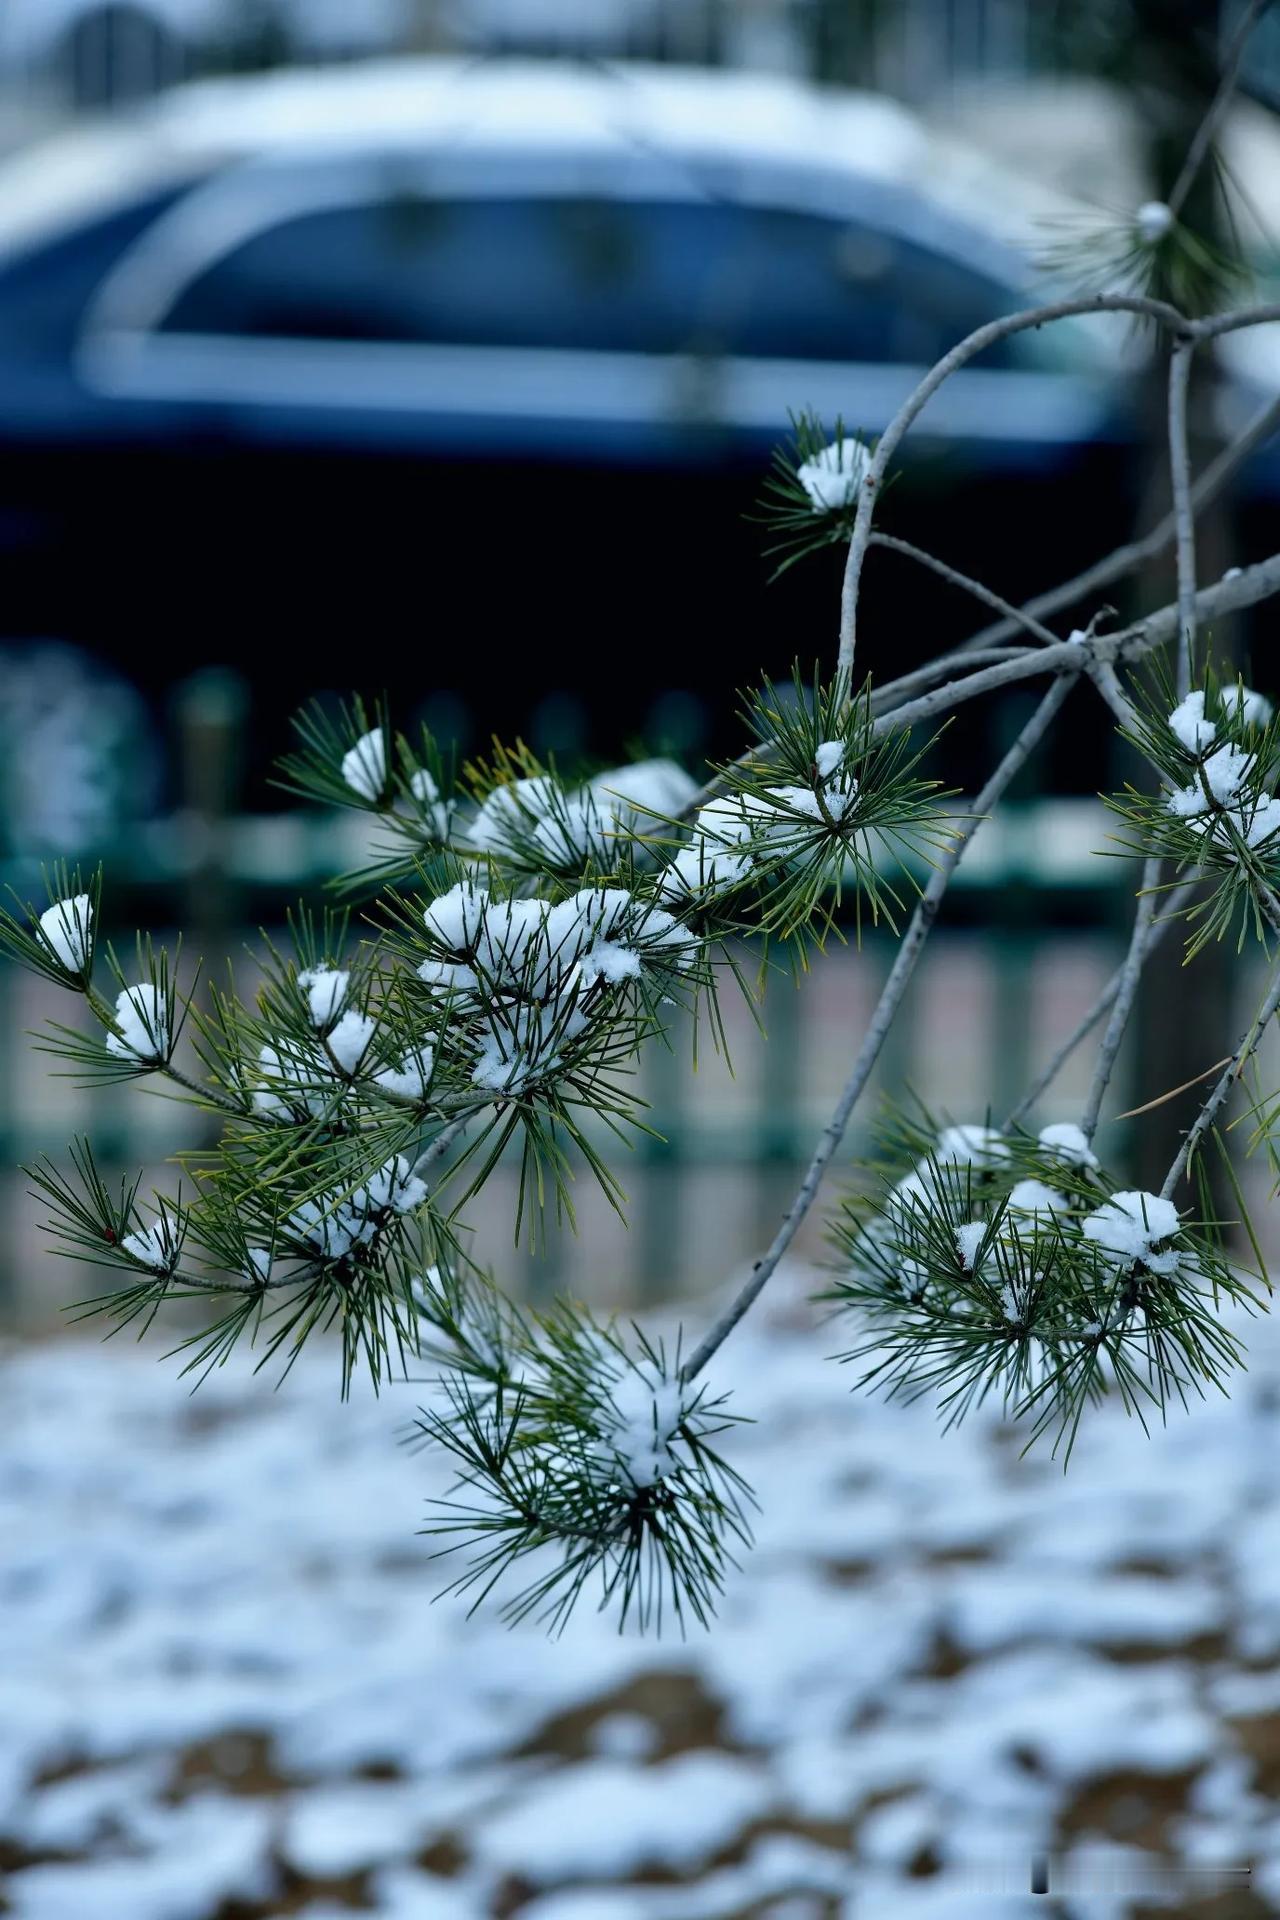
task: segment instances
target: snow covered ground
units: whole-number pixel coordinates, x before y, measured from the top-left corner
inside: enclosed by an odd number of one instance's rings
[[[0,1351],[0,1905],[22,1920],[335,1920],[356,1911],[409,1920],[519,1915],[519,1920],[864,1920],[1020,1920],[1052,1913],[1094,1920],[1149,1911],[1246,1917],[1280,1910],[1280,1328],[1254,1327],[1252,1369],[1235,1391],[1146,1438],[1114,1408],[1087,1421],[1068,1476],[1045,1457],[1025,1460],[993,1417],[943,1436],[931,1411],[849,1396],[850,1374],[824,1359],[834,1339],[785,1300],[739,1330],[714,1374],[758,1424],[733,1437],[731,1454],[760,1495],[758,1538],[710,1635],[642,1642],[583,1610],[557,1642],[432,1599],[443,1577],[415,1529],[443,1469],[397,1443],[423,1390],[408,1385],[340,1407],[333,1354],[318,1353],[277,1392],[241,1366],[188,1395],[155,1348],[68,1342]],[[1155,1866],[1253,1866],[1253,1891],[1209,1898],[1154,1890]],[[1051,1854],[1056,1876],[1111,1873],[1114,1888],[1045,1901],[1028,1892],[1033,1856]]]

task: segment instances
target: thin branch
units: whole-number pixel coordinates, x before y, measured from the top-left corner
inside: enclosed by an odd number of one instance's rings
[[[1190,499],[1190,463],[1187,423],[1188,391],[1194,343],[1178,340],[1171,353],[1168,383],[1168,426],[1170,469],[1174,504],[1179,640],[1176,663],[1177,685],[1179,702],[1189,694],[1194,669],[1196,568],[1194,522]]]
[[[1102,312],[1124,312],[1142,315],[1161,324],[1181,339],[1192,324],[1171,304],[1140,295],[1098,294],[1061,301],[998,318],[971,332],[934,365],[903,404],[881,438],[859,488],[858,506],[842,583],[838,668],[851,687],[856,648],[856,614],[861,571],[872,530],[872,518],[880,486],[898,445],[934,393],[966,362],[1011,335],[1070,317]]]
[[[1069,1058],[1115,1003],[1125,978],[1126,963],[1121,964],[1068,1038],[1061,1044],[1039,1076],[1006,1119],[1003,1131],[1010,1131],[1021,1122],[1053,1083]],[[1193,894],[1197,881],[1193,879],[1183,883],[1169,895],[1166,913],[1149,925],[1143,959],[1147,958],[1159,944]]]
[[[472,1108],[460,1114],[434,1138],[414,1162],[411,1171],[411,1177],[418,1177],[445,1154],[453,1143],[464,1131],[474,1117],[476,1109]]]
[[[170,1061],[158,1066],[154,1070],[195,1096],[201,1101],[237,1117],[245,1118],[252,1110],[250,1101],[239,1102],[232,1096],[211,1084],[200,1082],[179,1069]]]
[[[993,647],[977,651],[952,651],[936,657],[919,668],[871,690],[871,708],[874,715],[892,709],[894,702],[933,686],[956,671],[975,665],[1028,657],[1029,649],[1025,647]]]
[[[875,721],[877,733],[932,717],[958,703],[1044,673],[1075,672],[1092,661],[1134,660],[1146,655],[1178,633],[1179,613],[1176,604],[1167,606],[1122,630],[1083,641],[1067,641],[1023,654],[1017,659],[1001,662],[945,684],[936,691],[889,710]],[[1279,552],[1199,592],[1194,598],[1197,615],[1202,621],[1249,606],[1280,592],[1280,556]]]
[[[1220,81],[1214,97],[1191,143],[1178,176],[1166,202],[1171,213],[1177,217],[1224,119],[1235,91],[1246,46],[1255,25],[1270,0],[1251,0],[1241,19],[1227,52]]]
[[[870,534],[869,545],[881,547],[912,559],[1008,618],[1046,644],[1056,644],[1059,637],[1028,613],[1022,612],[978,580],[959,571],[930,553],[902,539],[877,531]]]
[[[855,1106],[867,1084],[934,923],[949,882],[977,830],[1044,735],[1074,682],[1064,674],[1055,682],[978,795],[960,830],[942,855],[914,911],[852,1069],[831,1118],[822,1133],[798,1191],[770,1247],[754,1267],[748,1281],[681,1370],[685,1383],[695,1378],[753,1304],[786,1253],[814,1200],[828,1165],[842,1140]]]
[[[1161,862],[1150,856],[1144,863],[1141,884],[1130,943],[1121,971],[1120,982],[1094,1071],[1080,1124],[1086,1139],[1091,1142],[1096,1132],[1102,1105],[1131,1012],[1144,962],[1150,950],[1149,937],[1154,916]]]
[[[1049,616],[1090,597],[1160,556],[1174,542],[1176,517],[1171,509],[1147,535],[1118,547],[1111,555],[1053,588],[1044,591],[1024,603],[1017,615],[994,622],[971,636],[960,651],[969,654],[1000,645],[1021,630],[1024,615],[1034,617]],[[1280,394],[1259,409],[1243,432],[1206,467],[1191,489],[1191,507],[1197,513],[1213,501],[1254,451],[1280,427]]]
[[[1161,1198],[1167,1198],[1172,1194],[1200,1143],[1261,1040],[1269,1023],[1280,1007],[1280,969],[1277,969],[1267,996],[1258,1014],[1242,1036],[1226,1068],[1215,1085],[1192,1126],[1161,1187]]]
[[[1122,728],[1131,735],[1138,731],[1138,718],[1125,692],[1113,665],[1109,662],[1095,662],[1090,669],[1090,677],[1102,698],[1111,709]]]
[[[1198,1085],[1228,1064],[1229,1056],[1210,1064],[1207,1068],[1176,1086],[1136,1107],[1113,1117],[1118,1120],[1140,1117],[1168,1103],[1183,1093]]]
[[[1224,334],[1280,321],[1280,303],[1271,302],[1214,315],[1189,323],[1187,330],[1199,341],[1215,340]]]
[[[1174,636],[1178,630],[1178,607],[1172,603],[1115,633],[1057,642],[1051,647],[1018,649],[985,667],[949,680],[934,691],[877,711],[874,728],[875,737],[927,719],[980,695],[1042,674],[1092,672],[1094,664],[1141,658]],[[1280,556],[1279,552],[1250,567],[1238,570],[1195,595],[1197,614],[1203,620],[1251,606],[1280,591]],[[964,669],[973,657],[962,652],[882,687],[874,705],[889,701],[944,664]],[[679,822],[690,821],[701,807],[725,790],[723,778],[718,774],[702,786],[675,818]],[[733,763],[739,769],[761,762],[754,748]]]

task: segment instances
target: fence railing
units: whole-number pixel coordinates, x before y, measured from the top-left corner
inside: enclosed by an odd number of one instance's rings
[[[768,1240],[836,1095],[894,953],[893,937],[880,930],[856,947],[831,943],[798,988],[786,972],[772,975],[755,1010],[729,984],[723,997],[730,1059],[701,1048],[696,1073],[691,1068],[691,1036],[677,1023],[669,1050],[653,1043],[641,1061],[637,1084],[654,1134],[639,1133],[632,1151],[608,1148],[631,1199],[629,1226],[621,1223],[584,1169],[577,1183],[578,1233],[551,1231],[541,1252],[512,1246],[516,1169],[501,1170],[472,1211],[478,1253],[530,1296],[566,1289],[603,1307],[687,1295],[717,1283]],[[882,1090],[908,1088],[955,1120],[1000,1116],[1012,1106],[1034,1067],[1074,1025],[1115,965],[1123,942],[1124,893],[1115,862],[1097,857],[1107,831],[1102,809],[1090,802],[1040,801],[1012,809],[983,826],[957,882],[954,907],[928,949],[847,1144],[849,1154],[865,1145]],[[105,1166],[173,1181],[163,1163],[178,1145],[198,1145],[200,1117],[136,1086],[85,1091],[55,1075],[25,1035],[49,1017],[68,1017],[65,995],[8,967],[0,976],[0,1314],[22,1323],[51,1321],[92,1275],[50,1256],[18,1166],[42,1153],[62,1157],[73,1133],[89,1132]],[[254,919],[277,923],[283,903],[360,855],[361,820],[300,814],[230,820],[193,834],[190,821],[159,821],[111,861],[110,920],[147,925],[157,937],[181,920],[191,952],[205,940],[233,954],[255,939]],[[1090,1060],[1087,1046],[1063,1074],[1045,1117],[1071,1117],[1083,1102]],[[1163,1090],[1136,1086],[1125,1054],[1116,1090],[1115,1112]],[[1246,968],[1237,982],[1241,1012],[1257,999],[1257,977]],[[222,925],[192,925],[212,899]],[[813,1227],[802,1251],[821,1253],[820,1227]],[[1257,1195],[1265,1195],[1265,1171],[1250,1176]]]

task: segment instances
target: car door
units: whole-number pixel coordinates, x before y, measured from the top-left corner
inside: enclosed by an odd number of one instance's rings
[[[802,407],[870,433],[881,430],[923,372],[954,338],[1017,302],[1008,285],[906,222],[787,204],[785,182],[715,195],[633,164],[612,171],[595,156],[451,154],[444,159],[399,154],[238,168],[192,195],[121,260],[88,314],[77,363],[92,389],[124,399],[206,406],[245,438],[631,459],[682,458],[773,444]],[[950,383],[930,406],[924,429],[984,460],[1077,445],[1102,431],[1106,409],[1094,374],[1040,361],[1039,343],[1010,341]]]

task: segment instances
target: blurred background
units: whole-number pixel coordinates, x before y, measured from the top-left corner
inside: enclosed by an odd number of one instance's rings
[[[636,748],[698,762],[737,747],[739,687],[830,655],[840,555],[812,559],[775,582],[757,507],[771,456],[800,408],[873,436],[932,359],[974,325],[1050,289],[1044,259],[1169,187],[1241,9],[974,0],[391,0],[333,7],[290,0],[12,0],[0,13],[0,273],[0,852],[5,880],[28,898],[52,856],[107,863],[109,930],[186,928],[188,948],[215,964],[356,852],[350,822],[297,813],[270,777],[303,700],[384,693],[407,730],[423,720],[462,752],[517,735],[564,763],[605,764]],[[1158,381],[1127,327],[1096,319],[1013,339],[952,379],[911,437],[881,522],[1018,601],[1154,523],[1168,506]],[[1125,894],[1096,795],[1131,773],[1097,703],[1079,694],[1000,825],[982,836],[882,1074],[964,1119],[1001,1109],[1109,973],[1124,934]],[[659,1133],[628,1165],[635,1224],[624,1233],[585,1191],[583,1235],[515,1268],[535,1294],[566,1284],[602,1305],[688,1296],[752,1253],[773,1222],[843,1071],[828,1035],[856,1032],[891,954],[874,933],[859,952],[832,950],[807,993],[773,982],[762,1045],[747,1007],[730,1007],[735,1072],[658,1057],[645,1069]],[[135,1092],[86,1104],[21,1037],[52,1011],[41,985],[0,975],[0,1165],[7,1169],[90,1125],[108,1160],[153,1162],[170,1144],[173,1110]],[[1221,145],[1228,194],[1199,207],[1266,289],[1280,268],[1280,18],[1263,10]],[[1117,1111],[1202,1071],[1256,983],[1206,956],[1193,980],[1202,1028],[1175,1017],[1186,986],[1173,955],[1159,970],[1126,1052]],[[908,560],[880,551],[866,570],[863,666],[884,679],[978,628],[983,611]],[[1280,355],[1264,329],[1202,367],[1194,411],[1198,465],[1277,390]],[[61,1314],[67,1276],[39,1255],[20,1175],[8,1172],[0,1248],[0,1316],[47,1323]],[[1264,443],[1203,523],[1204,575],[1258,550],[1280,494],[1280,454]],[[1027,713],[1026,690],[967,708],[929,756],[936,777],[970,793]],[[1266,655],[1249,665],[1267,609],[1214,638],[1272,692]],[[1112,594],[1120,615],[1171,597],[1167,560]],[[1177,1102],[1142,1130],[1135,1175],[1166,1162]],[[502,1230],[485,1250],[512,1267]]]
[[[1169,190],[1245,7],[1231,0],[1,0],[0,51],[0,878],[27,900],[54,858],[106,865],[106,932],[143,928],[220,968],[362,852],[360,820],[301,810],[270,781],[299,705],[360,691],[468,753],[498,734],[591,768],[641,749],[698,764],[739,746],[737,688],[832,656],[841,560],[833,550],[773,580],[760,492],[793,411],[872,436],[949,343],[1056,285],[1044,261]],[[821,1228],[723,1357],[750,1428],[733,1456],[763,1496],[762,1538],[708,1640],[643,1647],[587,1617],[556,1646],[426,1602],[441,1582],[413,1528],[440,1469],[404,1452],[405,1393],[339,1410],[332,1355],[308,1355],[282,1393],[234,1365],[191,1402],[151,1347],[51,1339],[81,1278],[47,1252],[18,1166],[87,1129],[108,1172],[152,1170],[197,1123],[137,1088],[86,1095],[49,1073],[27,1032],[68,1011],[41,983],[0,970],[0,1611],[0,1908],[27,1920],[268,1920],[378,1912],[387,1920],[989,1920],[1167,1913],[1245,1920],[1280,1911],[1280,1510],[1273,1491],[1280,1349],[1253,1333],[1254,1371],[1231,1399],[1146,1441],[1111,1408],[1089,1426],[1073,1469],[1022,1459],[993,1414],[950,1436],[931,1409],[853,1399],[806,1312]],[[884,929],[819,957],[803,990],[771,980],[762,1014],[725,995],[733,1064],[652,1049],[641,1071],[656,1133],[622,1163],[629,1227],[582,1180],[580,1230],[537,1255],[510,1247],[514,1179],[487,1187],[476,1249],[535,1301],[566,1287],[601,1311],[706,1303],[773,1233],[894,952]],[[879,1073],[960,1122],[1003,1114],[1109,976],[1126,941],[1134,873],[1108,857],[1102,792],[1134,773],[1097,704],[1081,694],[965,863]],[[1095,319],[1011,341],[952,380],[911,435],[879,521],[1018,602],[1154,525],[1169,507],[1160,384],[1143,336]],[[1261,10],[1220,144],[1225,197],[1203,180],[1187,217],[1242,259],[1260,295],[1280,279],[1280,9]],[[1116,1113],[1204,1072],[1258,1001],[1256,961],[1206,953],[1186,975],[1173,941],[1152,968],[1113,1088]],[[979,629],[983,611],[899,555],[873,551],[864,580],[861,665],[886,679]],[[1192,400],[1197,469],[1280,390],[1280,351],[1265,329],[1203,359]],[[1280,451],[1264,442],[1200,523],[1203,578],[1274,547]],[[969,704],[929,755],[937,778],[970,794],[1027,715],[1029,694]],[[1016,1898],[1035,1850],[1105,1847],[1135,1871],[1127,1895],[1100,1870],[1078,1901]],[[1194,1094],[1102,1139],[1109,1162],[1156,1186]],[[1279,694],[1267,606],[1213,635],[1256,688]],[[1201,1871],[1253,1860],[1253,1890],[1152,1892],[1153,1861]],[[1168,556],[1108,593],[1121,618],[1173,597]],[[1075,1116],[1087,1081],[1087,1048],[1040,1119]],[[1265,1168],[1243,1170],[1272,1251]],[[848,1146],[865,1145],[874,1088]]]

